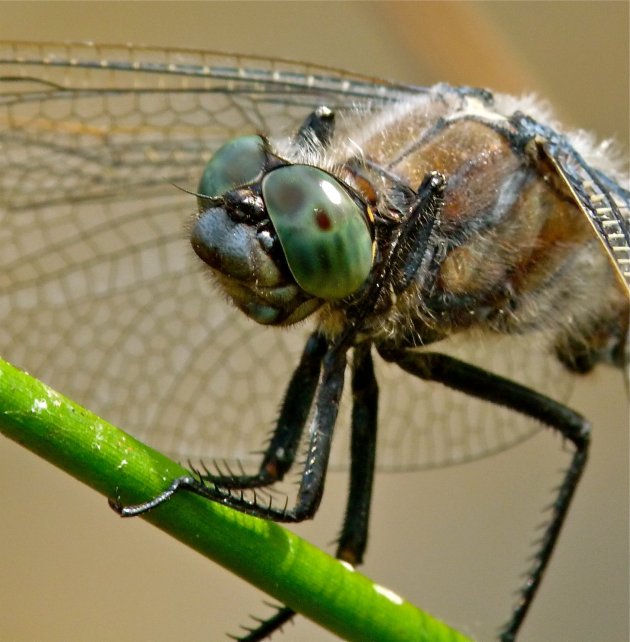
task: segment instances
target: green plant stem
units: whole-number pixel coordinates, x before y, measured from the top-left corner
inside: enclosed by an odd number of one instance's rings
[[[277,524],[249,516],[183,491],[143,518],[224,567],[346,640],[382,642],[466,642],[467,638],[404,601]],[[188,472],[179,465],[96,416],[10,364],[0,360],[0,430],[7,436],[106,496],[128,504],[143,501],[163,491],[172,479]]]

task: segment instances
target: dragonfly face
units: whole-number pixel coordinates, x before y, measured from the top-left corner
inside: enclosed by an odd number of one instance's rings
[[[320,306],[322,299],[340,299],[352,294],[363,284],[370,271],[373,255],[367,208],[341,183],[324,171],[309,165],[288,165],[271,155],[264,140],[259,137],[243,137],[230,142],[221,148],[207,165],[199,185],[200,213],[192,227],[191,240],[195,252],[222,276],[221,283],[238,307],[257,322],[265,324],[289,324],[302,320]]]
[[[567,394],[552,367],[582,373],[605,361],[621,368],[628,364],[629,194],[615,170],[577,140],[519,112],[514,100],[467,88],[394,86],[326,71],[185,52],[103,51],[90,47],[48,50],[10,45],[3,50],[0,90],[0,189],[3,223],[0,239],[0,333],[3,355],[180,458],[245,456],[261,442],[258,431],[277,416],[276,404],[289,384],[274,437],[256,474],[211,476],[189,489],[270,519],[294,521],[313,515],[320,500],[326,467],[345,463],[330,443],[349,430],[356,455],[350,465],[354,488],[337,555],[355,564],[361,561],[366,542],[373,461],[382,469],[419,469],[476,459],[518,443],[547,424],[574,444],[575,453],[519,605],[502,638],[513,640],[540,580],[586,459],[589,430],[585,420],[558,402]],[[279,510],[224,497],[232,488],[253,489],[280,479],[305,447],[313,466],[303,477],[295,508]],[[171,186],[197,186],[198,210],[189,226],[191,245],[237,310],[210,293],[203,275],[188,260],[189,248],[180,228],[180,213],[191,210],[190,197]],[[339,416],[347,354],[352,354],[352,416]],[[297,326],[311,316],[315,329],[299,357],[304,340],[262,326]],[[388,363],[371,363],[375,351]]]

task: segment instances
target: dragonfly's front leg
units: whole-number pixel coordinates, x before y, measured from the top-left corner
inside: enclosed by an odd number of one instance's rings
[[[213,462],[218,473],[213,473],[206,468],[204,474],[199,475],[204,482],[217,485],[227,489],[239,489],[258,488],[271,485],[281,480],[294,463],[301,438],[310,411],[320,375],[322,360],[326,351],[327,342],[320,334],[314,333],[307,341],[299,363],[294,372],[288,385],[272,437],[265,449],[258,472],[253,475],[233,473],[225,464],[222,471],[218,462]]]
[[[416,277],[419,270],[426,274],[433,262],[433,255],[436,249],[435,241],[433,237],[439,230],[440,214],[442,208],[444,191],[446,187],[446,178],[438,172],[429,172],[424,178],[416,193],[415,200],[409,213],[402,224],[396,247],[387,267],[385,278],[390,284],[393,292],[400,294],[405,291],[410,284]]]
[[[355,566],[362,563],[367,541],[369,518],[376,452],[378,389],[371,354],[371,344],[366,342],[354,348],[352,386],[353,405],[352,414],[350,487],[348,495],[345,514],[336,552],[336,557]],[[259,623],[257,627],[243,637],[239,638],[239,642],[258,642],[263,640],[290,620],[296,614],[293,609],[283,606],[272,616]]]
[[[321,335],[314,333],[307,342],[299,364],[290,381],[273,437],[265,452],[258,474],[253,476],[219,475],[206,475],[201,480],[190,476],[178,478],[159,496],[139,505],[123,507],[110,501],[113,508],[123,516],[140,515],[158,506],[180,490],[187,490],[251,514],[279,521],[301,521],[313,515],[317,509],[322,495],[334,425],[343,388],[343,379],[346,361],[345,353],[332,350],[325,359],[327,343]],[[271,484],[280,479],[292,465],[318,384],[321,367],[323,366],[322,384],[317,395],[314,426],[310,437],[307,460],[295,507],[291,509],[275,509],[271,506],[245,501],[242,496],[230,494],[230,488],[252,488]],[[239,640],[243,642],[256,642],[265,639],[295,615],[295,610],[282,605],[272,617],[259,622],[258,626]],[[348,538],[340,538],[340,550]],[[365,546],[365,535],[361,553]]]
[[[370,510],[376,451],[378,391],[371,354],[371,344],[367,342],[355,347],[353,360],[352,393],[353,401],[352,414],[350,486],[343,523],[337,546],[336,557],[355,566],[362,563],[367,541]],[[263,640],[290,620],[296,613],[290,608],[285,606],[279,608],[277,612],[243,637],[239,638],[239,642],[257,642]]]
[[[181,490],[186,490],[252,515],[281,522],[300,522],[313,516],[317,509],[322,495],[335,422],[342,392],[346,358],[345,351],[332,348],[321,359],[322,340],[318,335],[312,335],[305,353],[313,349],[315,362],[322,365],[321,384],[317,386],[317,377],[310,383],[317,388],[314,419],[309,440],[306,461],[295,505],[291,507],[277,508],[269,504],[263,505],[255,500],[249,501],[241,494],[232,494],[230,488],[192,476],[186,476],[176,479],[162,494],[144,503],[124,507],[111,500],[110,505],[122,516],[127,517],[141,515],[155,508]],[[297,444],[310,407],[310,402],[306,408],[301,408],[303,422],[300,426],[294,424],[296,435],[291,431],[288,439],[282,430],[285,440]],[[282,467],[288,467],[286,458],[280,460],[270,447],[264,461],[282,461]],[[287,396],[285,403],[291,405],[295,402]],[[296,445],[288,459],[294,460]],[[302,372],[302,360],[296,372]],[[295,375],[290,385],[296,381]]]
[[[192,489],[201,482],[226,489],[238,489],[257,488],[270,485],[281,480],[293,463],[318,383],[322,360],[326,349],[326,342],[320,334],[314,333],[307,341],[299,363],[292,376],[288,386],[274,433],[265,451],[257,474],[252,475],[227,473],[212,474],[208,470],[204,475],[188,476],[175,479],[163,493],[141,504],[123,507],[116,500],[110,500],[110,504],[114,510],[124,516],[133,516],[142,514],[158,506],[182,488]]]

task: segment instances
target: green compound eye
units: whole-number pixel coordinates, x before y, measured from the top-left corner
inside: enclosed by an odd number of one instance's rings
[[[322,299],[340,299],[352,294],[363,284],[372,267],[372,240],[366,219],[360,208],[338,181],[325,172],[314,167],[302,165],[283,166],[270,172],[262,180],[262,191],[267,211],[277,234],[289,267],[296,282],[306,292]]]
[[[226,143],[219,148],[207,164],[200,180],[198,188],[199,194],[209,197],[218,197],[240,186],[251,183],[260,178],[265,164],[265,153],[263,147],[263,140],[258,136],[253,135],[236,138]]]

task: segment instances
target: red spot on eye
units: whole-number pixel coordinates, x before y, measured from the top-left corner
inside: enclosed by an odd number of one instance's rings
[[[329,231],[332,227],[332,223],[326,211],[320,209],[316,209],[314,213],[315,221],[318,227],[323,231]]]

